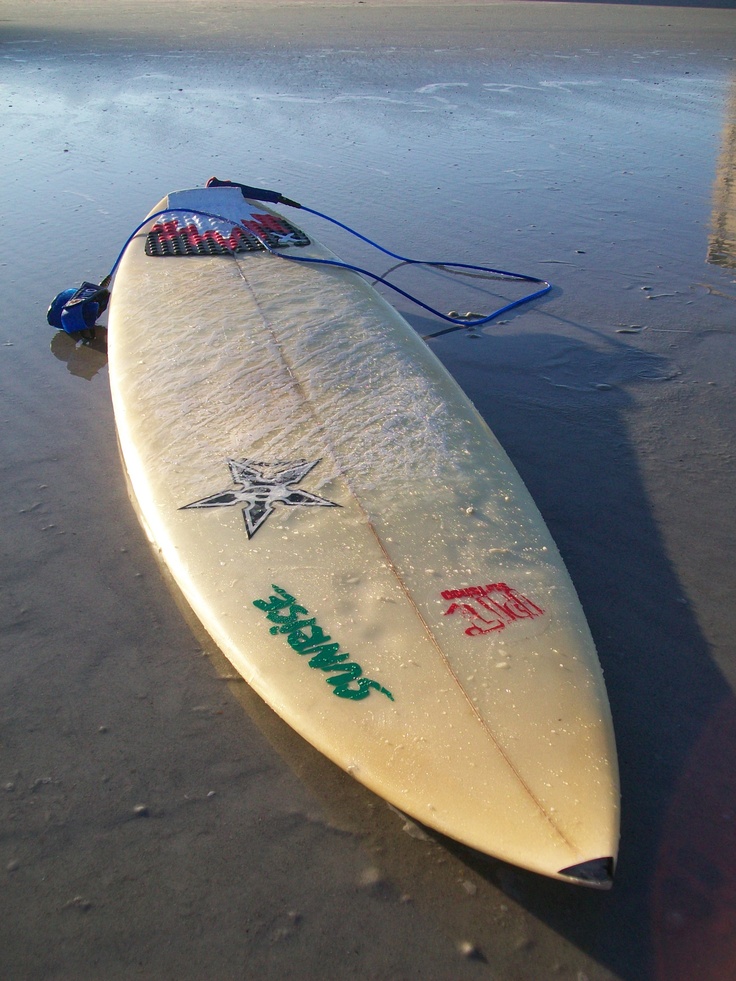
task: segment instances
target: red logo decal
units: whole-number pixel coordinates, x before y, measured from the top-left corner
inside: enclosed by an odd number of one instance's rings
[[[443,615],[459,614],[471,624],[464,630],[467,635],[474,636],[502,630],[515,621],[535,618],[543,615],[544,610],[514,589],[503,583],[484,585],[442,591],[442,598],[452,602]]]

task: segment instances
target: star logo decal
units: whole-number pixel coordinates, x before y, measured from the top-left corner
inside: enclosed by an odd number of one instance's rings
[[[284,462],[266,463],[250,459],[238,460],[228,459],[228,464],[235,487],[224,490],[184,506],[179,510],[224,507],[241,505],[248,537],[252,538],[274,511],[274,505],[336,507],[340,506],[314,494],[294,487],[321,461],[300,460]]]

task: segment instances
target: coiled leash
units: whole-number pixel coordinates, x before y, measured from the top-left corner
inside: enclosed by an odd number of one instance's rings
[[[254,235],[267,252],[283,260],[342,268],[366,276],[374,283],[379,282],[452,326],[423,336],[427,340],[459,329],[481,326],[501,315],[541,297],[553,288],[548,281],[533,276],[476,264],[414,259],[393,252],[332,217],[291,200],[279,192],[212,177],[206,187],[232,187],[240,189],[245,199],[293,207],[332,223],[375,249],[405,265],[415,265],[451,271],[484,273],[513,281],[535,284],[538,288],[520,298],[504,304],[487,315],[462,317],[452,314],[445,314],[389,281],[386,277],[356,265],[336,259],[327,259],[284,253],[250,227],[249,234]],[[80,286],[64,290],[55,297],[47,311],[47,321],[51,326],[71,334],[81,333],[83,337],[93,337],[96,322],[108,306],[111,282],[126,249],[135,236],[149,223],[159,217],[183,214],[228,222],[235,231],[240,225],[223,216],[193,209],[169,208],[151,215],[139,224],[128,237],[109,273],[99,284],[84,282]]]

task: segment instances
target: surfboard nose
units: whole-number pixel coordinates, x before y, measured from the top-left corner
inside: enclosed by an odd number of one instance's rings
[[[578,884],[600,889],[610,889],[613,883],[614,861],[612,857],[607,857],[587,861],[561,870],[558,874]]]

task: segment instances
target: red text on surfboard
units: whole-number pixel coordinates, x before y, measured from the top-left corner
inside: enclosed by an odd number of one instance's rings
[[[457,614],[470,623],[464,632],[470,636],[476,636],[502,630],[517,621],[536,618],[544,614],[544,610],[516,590],[504,583],[497,583],[481,586],[475,586],[446,590],[441,593],[442,598],[453,602],[444,613],[445,616]]]

